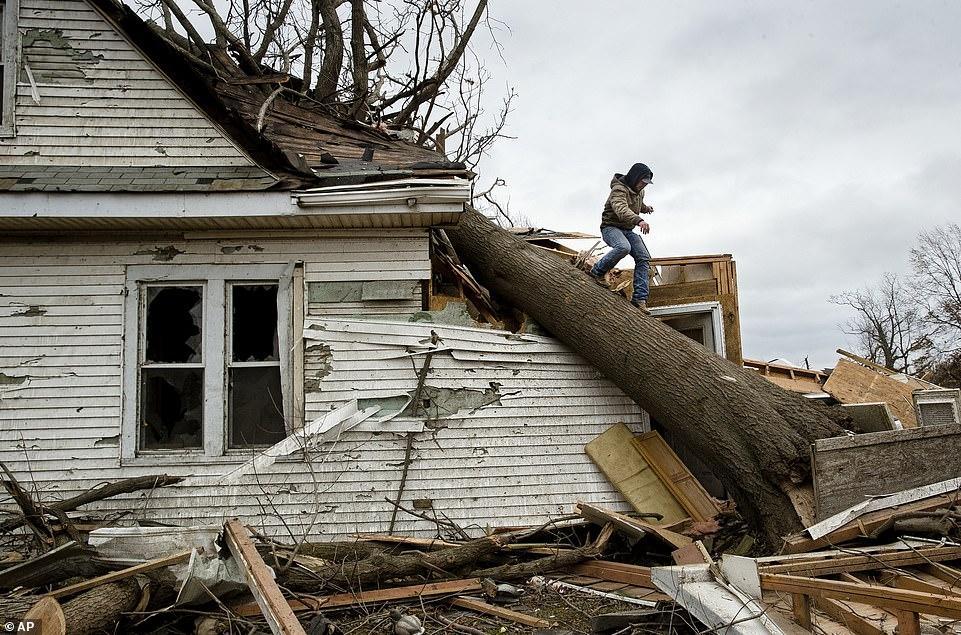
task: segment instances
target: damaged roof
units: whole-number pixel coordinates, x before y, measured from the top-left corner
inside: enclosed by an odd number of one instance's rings
[[[173,191],[196,190],[215,191],[288,190],[414,177],[463,176],[470,175],[463,164],[450,162],[442,153],[405,141],[396,133],[335,116],[318,103],[291,90],[282,91],[270,98],[280,84],[242,75],[226,76],[191,60],[165,38],[154,26],[144,21],[132,9],[114,0],[83,0],[98,12],[214,124],[235,146],[256,164],[247,166],[206,164],[179,166],[164,165],[164,156],[158,156],[156,165],[129,166],[105,153],[94,162],[79,158],[74,165],[55,165],[34,151],[34,165],[0,165],[0,191]],[[126,127],[135,132],[139,126],[138,119],[131,117]],[[31,50],[23,51],[24,65],[30,63]],[[19,139],[6,140],[16,146]],[[22,102],[26,111],[31,103]],[[40,86],[40,99],[45,88]]]

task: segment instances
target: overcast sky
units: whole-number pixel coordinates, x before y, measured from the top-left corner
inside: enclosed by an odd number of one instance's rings
[[[479,42],[479,51],[497,82],[514,86],[519,96],[507,130],[518,139],[500,142],[480,169],[487,179],[498,175],[508,181],[511,210],[529,216],[537,225],[563,230],[596,231],[611,175],[638,160],[650,164],[656,176],[646,195],[655,209],[647,242],[654,256],[732,253],[737,262],[744,352],[749,358],[783,357],[801,364],[807,355],[813,367],[834,366],[836,347],[850,345],[838,327],[846,311],[827,302],[830,295],[872,283],[887,271],[907,271],[909,249],[919,230],[961,218],[961,1],[882,2],[746,2],[622,1],[599,2],[493,1],[490,13],[510,27],[499,34],[506,63]]]

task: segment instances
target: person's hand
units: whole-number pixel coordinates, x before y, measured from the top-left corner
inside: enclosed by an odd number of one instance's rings
[[[650,231],[650,225],[645,221],[641,221],[637,226],[641,234],[647,235]]]
[[[647,213],[650,214],[654,213],[654,208],[651,206],[647,206]]]

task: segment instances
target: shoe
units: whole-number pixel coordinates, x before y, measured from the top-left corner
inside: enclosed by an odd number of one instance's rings
[[[607,278],[606,274],[602,275],[603,276],[598,276],[589,271],[587,272],[589,277],[597,284],[609,290],[609,285],[605,278]]]
[[[650,311],[647,306],[646,300],[631,300],[631,304],[640,310],[646,315],[651,315]]]

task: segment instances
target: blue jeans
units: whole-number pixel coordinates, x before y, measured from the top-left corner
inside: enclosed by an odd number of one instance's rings
[[[611,249],[604,257],[600,259],[592,269],[591,274],[598,277],[604,276],[624,257],[629,254],[635,259],[632,301],[646,301],[649,291],[648,282],[650,254],[641,236],[633,231],[611,226],[602,226],[601,235],[604,241]]]

